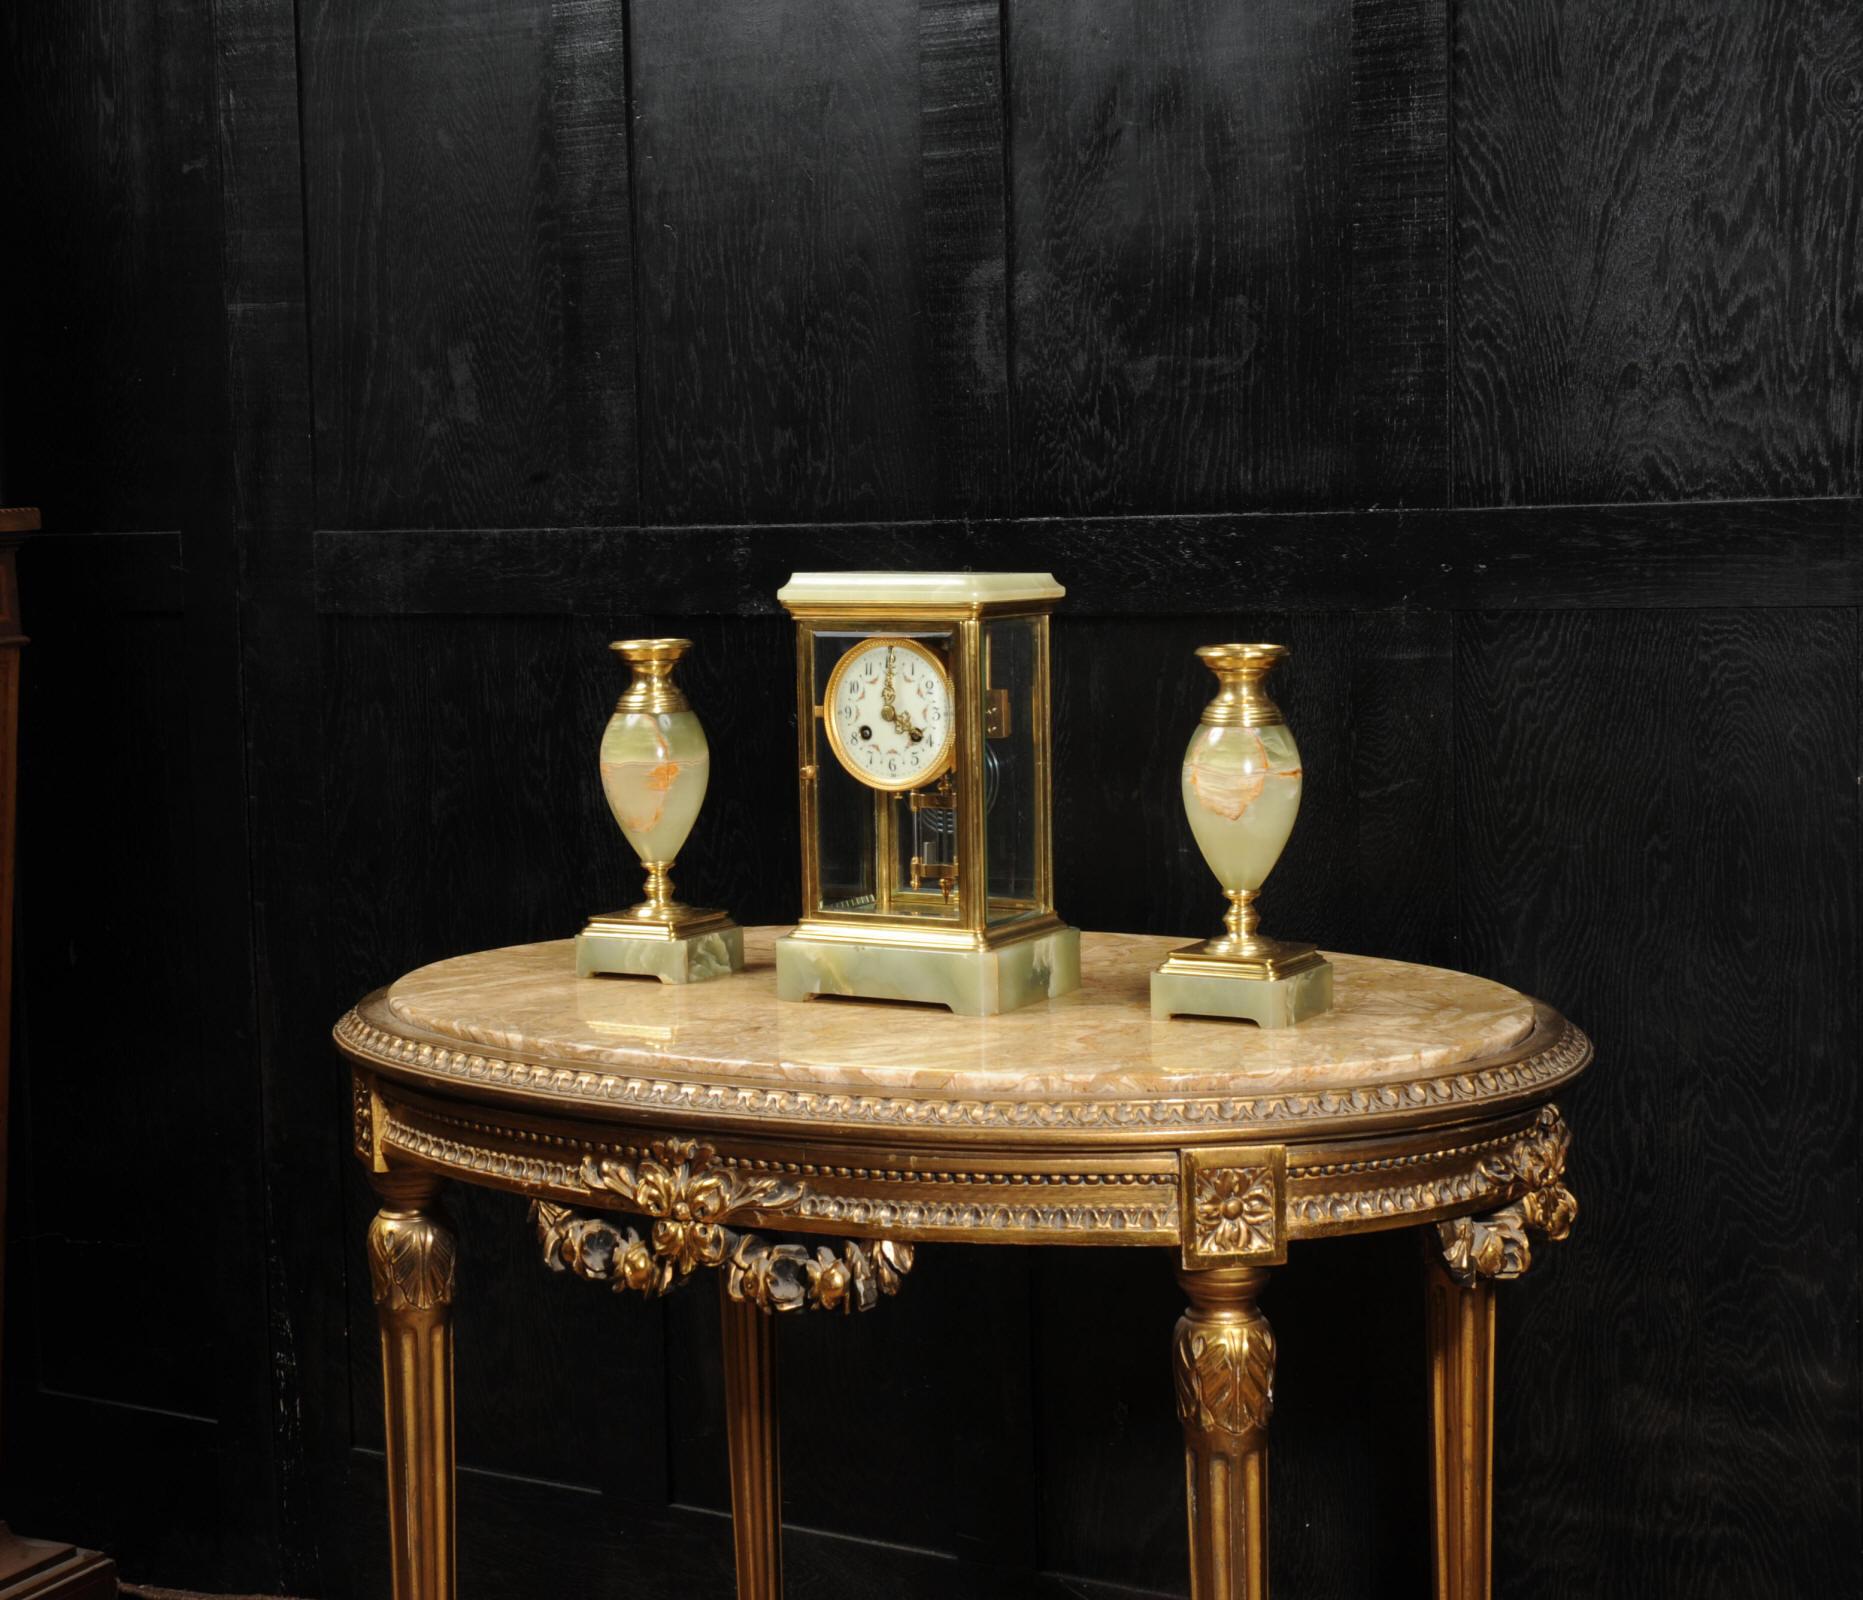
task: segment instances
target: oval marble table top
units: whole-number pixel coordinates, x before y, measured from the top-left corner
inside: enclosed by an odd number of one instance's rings
[[[777,1000],[772,945],[781,928],[746,929],[744,972],[688,987],[617,977],[576,977],[570,940],[478,952],[421,967],[366,1001],[337,1028],[345,1048],[408,1076],[611,1106],[869,1123],[1028,1124],[1031,1114],[1046,1124],[1131,1128],[1132,1124],[1354,1121],[1368,1113],[1443,1119],[1508,1099],[1541,1098],[1590,1059],[1589,1042],[1549,1008],[1495,982],[1447,970],[1352,955],[1334,955],[1336,1006],[1329,1014],[1277,1031],[1232,1021],[1150,1018],[1148,974],[1183,939],[1083,932],[1079,992],[992,1018],[969,1018],[926,1007],[829,999]]]

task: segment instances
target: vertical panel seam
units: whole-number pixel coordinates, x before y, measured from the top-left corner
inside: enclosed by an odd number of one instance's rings
[[[623,90],[626,160],[631,311],[634,329],[633,350],[634,381],[633,442],[635,457],[634,526],[645,526],[647,519],[646,453],[644,443],[647,418],[643,377],[645,328],[640,272],[641,244],[639,229],[635,102],[635,55],[632,28],[633,0],[621,0],[621,18],[623,59]]]
[[[1019,484],[1016,454],[1016,441],[1019,406],[1017,379],[1017,328],[1015,312],[1016,264],[1014,241],[1014,167],[1013,106],[1011,90],[1010,0],[999,0],[999,92],[1003,179],[1003,230],[1004,368],[1006,403],[1004,410],[1004,447],[1006,476],[1004,514],[1011,519],[1018,514]]]
[[[1456,503],[1457,435],[1455,404],[1458,338],[1458,288],[1456,159],[1457,137],[1457,89],[1455,43],[1459,0],[1444,0],[1444,58],[1443,237],[1443,419],[1443,506],[1452,509]]]

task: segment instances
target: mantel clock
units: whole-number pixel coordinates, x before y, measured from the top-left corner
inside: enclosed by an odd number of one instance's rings
[[[1049,614],[1066,591],[1046,573],[796,573],[777,595],[796,621],[803,914],[796,931],[776,942],[778,989],[784,1000],[833,995],[938,1003],[966,1015],[992,1014],[1076,989],[1079,981],[1078,934],[1055,915],[1052,883],[1049,676]]]

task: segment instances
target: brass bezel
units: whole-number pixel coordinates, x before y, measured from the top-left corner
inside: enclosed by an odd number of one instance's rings
[[[903,635],[879,633],[861,636],[838,658],[825,683],[818,707],[828,746],[845,771],[868,788],[888,794],[904,793],[932,784],[952,769],[958,741],[958,708],[952,676],[942,660],[928,646]],[[842,745],[831,709],[839,683],[855,657],[878,645],[904,649],[929,664],[943,686],[947,703],[947,731],[941,757],[931,769],[912,774],[907,782],[884,782],[855,767]]]

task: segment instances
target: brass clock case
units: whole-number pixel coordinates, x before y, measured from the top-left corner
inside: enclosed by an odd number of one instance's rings
[[[957,727],[947,719],[943,748],[934,763],[892,782],[859,768],[843,745],[833,708],[843,678],[856,659],[881,646],[907,652],[924,662],[936,676],[947,704],[955,710],[955,697],[949,673],[935,652],[917,640],[901,636],[875,634],[860,638],[838,659],[825,684],[819,711],[829,747],[843,768],[866,787],[890,793],[902,793],[932,784],[951,770],[956,756]]]

